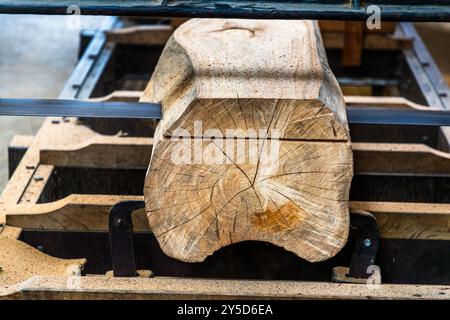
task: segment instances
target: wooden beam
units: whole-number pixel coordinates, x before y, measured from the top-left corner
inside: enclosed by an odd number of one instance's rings
[[[354,158],[355,174],[374,174],[393,173],[419,175],[450,175],[450,154],[422,144],[378,143],[352,143]],[[87,167],[93,168],[97,167],[112,168],[138,168],[143,169],[148,166],[153,139],[146,138],[99,137],[79,146],[68,149],[41,150],[41,163],[58,167]],[[99,163],[98,154],[103,161]]]
[[[42,230],[86,231],[108,231],[108,220],[109,212],[112,206],[121,201],[136,200],[142,200],[142,197],[136,196],[93,195],[80,195],[74,194],[60,200],[48,203],[29,205],[11,205],[5,208],[7,226],[15,227],[19,227],[23,229]],[[133,226],[135,232],[150,231],[144,210],[139,210],[133,213]]]
[[[356,21],[346,21],[345,23],[344,44],[342,60],[342,65],[348,67],[358,66],[361,65],[362,54],[363,44],[364,22]]]
[[[5,237],[13,239],[17,239],[19,238],[22,231],[22,228],[17,227],[7,226],[6,225],[1,228],[0,229],[0,237]]]
[[[144,92],[143,91],[123,90],[117,90],[105,96],[87,99],[90,101],[97,102],[115,101],[130,102],[138,102]]]
[[[26,187],[18,202],[24,204],[35,204],[39,201],[46,184],[49,180],[53,172],[54,167],[51,165],[43,165],[39,164],[34,171],[29,183]]]
[[[113,42],[117,44],[136,45],[161,46],[165,45],[165,44],[173,32],[173,27],[169,25],[145,25],[143,26],[135,26],[118,29],[105,30],[105,34],[108,42]]]
[[[383,299],[412,299],[416,300],[449,299],[450,293],[450,286],[440,285],[400,285],[384,284],[374,287],[358,284],[344,284],[321,282],[282,281],[234,280],[200,279],[157,277],[148,279],[138,278],[80,277],[79,288],[67,288],[67,277],[57,277],[39,276],[31,279],[23,286],[15,292],[10,292],[8,298],[13,299],[128,299],[132,300],[149,299],[284,299],[360,299],[364,300]]]
[[[343,96],[347,106],[356,107],[360,106],[367,107],[372,107],[395,108],[404,109],[429,110],[443,110],[438,107],[429,106],[418,104],[407,99],[402,97],[374,96]]]
[[[7,207],[6,226],[0,236],[15,234],[23,229],[30,230],[51,230],[108,232],[108,216],[110,208],[119,201],[134,200],[143,200],[141,196],[77,195],[72,195],[63,199],[50,203],[30,205],[18,205]],[[349,205],[352,210],[361,210],[370,212],[376,216],[379,226],[381,238],[438,240],[450,240],[450,204],[419,203],[385,202],[351,201]],[[139,210],[133,213],[133,224],[135,232],[151,232],[146,217],[144,210]]]
[[[394,39],[393,37],[387,36],[383,34],[367,34],[363,39],[363,48],[370,50],[397,50],[401,49],[401,47],[398,40]],[[344,49],[345,45],[345,36],[343,33],[335,32],[322,32],[323,42],[324,40],[324,46],[328,49]]]
[[[358,174],[395,174],[439,176],[450,176],[450,154],[432,148],[423,144],[374,143],[352,143],[352,147],[354,154],[354,160],[355,172]]]
[[[322,32],[326,31],[331,32],[345,32],[347,27],[346,21],[338,20],[319,20],[319,27]],[[394,33],[397,26],[397,22],[390,22],[384,21],[381,25],[381,29],[369,29],[364,27],[365,34],[378,33]]]
[[[357,202],[353,201],[349,204],[352,210],[360,210],[367,211],[375,215],[379,227],[380,237],[385,239],[389,238],[398,239],[412,239],[435,240],[450,240],[450,204],[420,203],[406,203],[384,202]]]
[[[40,163],[61,167],[77,167],[100,168],[117,168],[132,169],[141,168],[145,169],[149,165],[153,142],[153,138],[125,137],[97,135],[89,139],[78,144],[69,144],[61,149],[61,147],[55,148],[46,147],[40,150]]]
[[[24,281],[29,280],[31,277],[40,275],[57,276],[61,276],[80,275],[82,268],[87,261],[84,259],[73,259],[69,260],[56,258],[47,255],[21,241],[8,237],[0,237],[0,265],[1,269],[0,276],[0,297],[10,294],[21,289]]]

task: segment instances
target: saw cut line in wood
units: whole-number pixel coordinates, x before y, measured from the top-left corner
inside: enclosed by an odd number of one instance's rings
[[[251,240],[268,242],[284,248],[311,262],[322,261],[335,255],[346,244],[349,227],[348,197],[353,171],[353,161],[343,96],[336,80],[329,68],[317,23],[312,21],[193,19],[180,26],[168,41],[141,101],[162,103],[163,118],[156,129],[151,160],[145,182],[144,196],[149,223],[163,251],[170,256],[186,262],[200,262],[222,247],[238,242]]]

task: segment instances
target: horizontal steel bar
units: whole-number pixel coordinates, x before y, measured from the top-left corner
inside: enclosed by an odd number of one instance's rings
[[[373,12],[368,11],[369,5],[377,5],[381,10],[381,19],[385,21],[450,21],[450,4],[448,0],[437,0],[433,1],[417,0],[405,2],[404,0],[374,0],[370,1],[342,0],[294,0],[263,1],[247,0],[243,1],[235,0],[126,0],[119,1],[103,0],[85,0],[79,1],[67,0],[55,1],[33,0],[0,0],[0,13],[56,14],[68,14],[68,7],[78,6],[81,10],[81,14],[88,15],[126,15],[180,17],[207,17],[240,18],[291,19],[323,19],[366,20]]]
[[[97,102],[82,100],[37,99],[36,99],[0,99],[0,115],[7,116],[33,116],[78,117],[115,118],[142,119],[161,119],[162,113],[160,104],[154,103],[108,102]],[[423,110],[364,107],[348,107],[347,112],[349,123],[354,124],[402,125],[435,126],[450,126],[450,111],[444,110]]]
[[[161,119],[161,109],[159,104],[143,103],[107,102],[94,102],[82,100],[34,99],[0,99],[0,115],[7,116],[35,116],[46,117],[50,116],[61,117],[84,117],[107,118],[128,118],[151,119]]]
[[[446,110],[425,110],[403,109],[384,108],[362,107],[349,107],[347,110],[348,119],[349,123],[354,124],[393,125],[433,126],[450,126],[450,112]]]
[[[342,77],[338,77],[337,80],[340,86],[381,86],[383,87],[386,86],[397,86],[400,82],[396,79],[372,78],[362,78]]]

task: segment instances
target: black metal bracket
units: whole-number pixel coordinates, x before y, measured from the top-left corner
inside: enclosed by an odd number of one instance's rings
[[[362,211],[351,211],[350,228],[350,235],[354,240],[354,248],[353,255],[350,262],[350,267],[334,267],[332,281],[335,282],[345,282],[356,283],[365,282],[372,274],[369,268],[374,265],[379,241],[378,226],[375,218],[372,214]],[[116,204],[111,208],[109,216],[109,228],[110,248],[112,263],[114,277],[134,277],[138,275],[135,262],[133,235],[132,212],[145,207],[145,201],[123,201]]]
[[[350,218],[350,235],[354,240],[354,248],[349,268],[343,267],[334,267],[333,272],[332,281],[334,282],[365,283],[368,278],[372,275],[375,270],[374,265],[379,243],[379,234],[376,219],[372,214],[362,211],[352,211]]]
[[[351,231],[355,240],[354,253],[350,264],[349,273],[349,277],[360,278],[366,278],[371,275],[366,272],[369,266],[374,265],[379,241],[378,226],[375,218],[372,214],[365,212],[352,212],[350,226],[351,224]]]
[[[134,250],[133,237],[132,212],[145,207],[145,201],[124,201],[116,204],[111,208],[109,215],[109,228],[110,248],[112,263],[114,277],[134,277],[138,275],[136,268]]]

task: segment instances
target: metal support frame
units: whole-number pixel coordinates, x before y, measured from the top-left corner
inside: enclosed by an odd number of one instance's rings
[[[126,248],[133,248],[133,240],[131,216],[132,210],[125,204],[125,212],[124,214],[122,205],[114,209],[110,217],[110,226],[113,231],[111,233],[113,238],[110,238],[111,252],[113,263],[114,274],[117,276],[132,276],[136,275],[136,264],[134,258],[138,257],[138,255],[134,256],[133,250],[126,251]],[[85,81],[87,77],[92,76],[92,72],[96,64],[102,64],[104,67],[108,61],[107,59],[103,60],[93,59],[88,57],[90,52],[88,49],[81,59],[82,60],[76,68],[73,76],[66,87],[70,89],[66,91],[67,95],[61,95],[61,98],[83,98],[79,95],[80,89],[84,88],[86,92],[92,92],[97,84],[95,81]],[[358,268],[355,266],[359,265],[359,270],[364,270],[364,266],[367,266],[373,259],[371,254],[363,250],[362,254],[358,256],[353,256],[351,263],[354,266],[353,269]],[[124,236],[125,242],[125,251],[121,251],[129,253],[131,263],[120,266],[120,263],[124,261],[124,256],[120,254],[120,250],[118,251],[117,240]],[[96,232],[93,232],[88,235],[93,239],[90,244],[94,246],[99,243],[99,239],[100,233]],[[77,236],[68,240],[69,242],[76,243],[73,239],[84,239],[88,237],[83,233],[71,233],[71,236]],[[437,248],[436,241],[433,240],[433,246],[425,243],[420,250],[430,250],[430,248]],[[145,241],[140,241],[134,239],[137,246],[141,243],[145,243],[145,251],[148,252],[148,238],[144,238]],[[41,236],[43,235],[47,237],[60,236],[57,234],[52,234],[52,232],[40,232]],[[24,235],[31,238],[33,235],[38,236],[39,232],[29,232]],[[80,86],[76,86],[72,87],[72,84],[76,84],[76,82],[70,82],[75,79],[81,79]],[[64,247],[65,243],[49,240],[49,242]],[[374,237],[373,238],[363,236],[359,238],[363,240],[370,239],[372,246]],[[105,40],[99,51],[98,51],[101,56],[104,49]],[[440,248],[444,247],[444,253],[447,247],[446,240],[444,244],[439,244]],[[121,221],[119,224],[118,220],[122,215],[126,218],[125,222]],[[438,258],[435,259],[440,259],[442,255],[438,250],[435,254]],[[95,48],[91,41],[87,48]],[[137,207],[143,207],[143,202],[138,202]],[[352,217],[352,219],[352,226],[358,225]],[[365,244],[364,242],[356,241],[357,245]],[[93,61],[89,62],[89,67],[86,66],[86,60]],[[137,234],[137,238],[146,236],[141,234]],[[398,252],[394,251],[395,256],[398,257]],[[161,261],[154,259],[147,259],[151,261]],[[349,274],[349,270],[348,267],[345,275]],[[112,253],[114,252],[119,252],[118,256]],[[70,234],[69,232],[64,232],[65,235]],[[424,70],[422,69],[417,72],[424,72]],[[105,233],[105,239],[109,235]],[[177,270],[183,270],[183,268],[177,268]],[[353,275],[355,275],[357,271],[353,271]],[[100,34],[97,39],[102,37]],[[188,266],[194,268],[194,266],[190,265]],[[373,250],[373,246],[369,250]],[[366,248],[358,248],[362,250]],[[388,261],[392,261],[391,257]],[[297,273],[299,269],[295,269]],[[407,241],[414,241],[412,240],[404,240]],[[381,266],[382,261],[379,261]],[[74,74],[79,73],[78,76]],[[104,249],[100,246],[102,251]],[[93,79],[97,78],[98,77],[93,77]],[[124,243],[121,239],[120,242]],[[87,98],[90,96],[84,96]],[[358,264],[358,260],[361,262]],[[401,253],[406,254],[402,251]]]
[[[411,45],[404,48],[403,52],[410,69],[417,81],[417,83],[428,104],[431,106],[439,107],[445,109],[450,109],[450,90],[434,60],[424,44],[412,23],[404,22],[399,24],[399,31],[401,36],[410,40]]]
[[[333,269],[332,282],[358,283],[366,283],[366,280],[372,275],[375,261],[378,248],[379,240],[378,226],[375,218],[371,213],[359,211],[355,211],[351,212],[350,225],[350,236],[354,242],[354,248],[349,267],[336,267]]]
[[[157,103],[113,102],[101,102],[78,100],[46,99],[0,99],[0,115],[5,116],[70,117],[97,118],[140,119],[162,120],[161,104]],[[427,110],[399,109],[368,107],[347,107],[347,115],[349,124],[377,125],[412,126],[450,126],[450,110]]]
[[[162,118],[161,108],[161,104],[151,103],[123,102],[102,102],[79,100],[47,99],[6,99],[0,98],[0,115],[13,116],[27,116],[50,117],[82,117],[132,119],[154,119],[158,120]],[[450,125],[450,112],[448,124]]]
[[[356,278],[366,278],[370,275],[367,270],[370,266],[374,265],[379,241],[378,226],[375,218],[372,214],[364,212],[352,212],[351,215],[351,222],[350,222],[352,235],[355,240],[354,252],[351,261],[348,276]]]
[[[404,0],[373,0],[369,1],[351,0],[296,0],[261,1],[249,0],[157,0],[153,1],[139,0],[128,0],[116,1],[94,0],[73,1],[63,0],[56,1],[28,0],[17,1],[3,0],[0,3],[0,13],[62,14],[72,13],[69,7],[76,6],[80,8],[82,14],[109,15],[136,15],[140,16],[189,17],[251,18],[288,19],[331,19],[354,20],[365,20],[374,12],[369,9],[372,4],[381,9],[381,19],[385,21],[450,21],[450,4],[448,0],[436,0],[432,2],[425,0],[410,1],[407,5]]]
[[[349,268],[338,267],[334,268],[333,282],[360,282],[361,279],[367,279],[372,273],[368,272],[370,266],[374,266],[379,241],[378,226],[375,218],[371,213],[359,212],[351,212],[350,228],[351,226],[349,237],[354,241],[354,248]],[[112,260],[113,274],[116,277],[134,277],[138,275],[135,259],[133,237],[132,212],[145,207],[145,201],[124,201],[118,203],[111,208],[109,216],[109,228],[110,250]]]
[[[118,203],[111,208],[109,216],[109,230],[110,248],[113,270],[113,275],[116,277],[133,277],[138,275],[136,268],[134,250],[133,235],[132,212],[145,207],[145,203],[142,201],[124,201]]]
[[[116,17],[105,17],[101,28],[95,31],[92,35],[92,39],[86,47],[74,71],[69,78],[59,96],[59,99],[86,99],[90,97],[104,69],[106,63],[99,63],[99,58],[107,62],[111,55],[109,53],[115,48],[110,46],[108,48],[104,30],[118,28],[122,26],[122,20]]]

